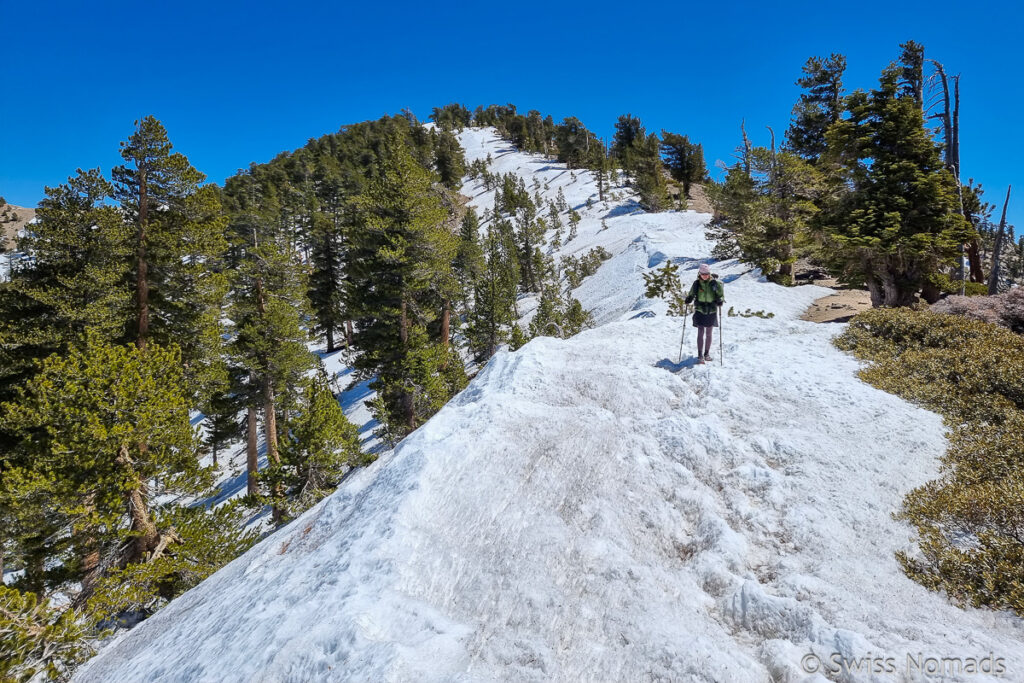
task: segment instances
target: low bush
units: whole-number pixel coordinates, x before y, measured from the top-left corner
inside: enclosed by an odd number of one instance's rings
[[[943,590],[959,603],[1011,609],[1024,616],[1024,338],[1000,326],[965,317],[904,309],[875,309],[856,316],[843,334],[836,338],[836,345],[872,363],[859,374],[868,383],[943,414],[951,431],[939,478],[908,493],[898,517],[914,525],[918,532],[919,554],[897,553],[897,558],[907,575],[933,590]]]

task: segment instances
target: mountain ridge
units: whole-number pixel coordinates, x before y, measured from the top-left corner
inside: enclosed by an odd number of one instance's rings
[[[665,303],[643,297],[642,274],[671,258],[687,278],[711,252],[702,232],[709,216],[690,211],[648,215],[635,208],[625,187],[608,209],[595,201],[591,174],[512,150],[491,131],[470,129],[460,135],[468,160],[493,156],[492,168],[549,184],[583,212],[578,237],[557,252],[577,255],[600,244],[614,255],[572,292],[593,312],[597,327],[567,340],[538,337],[515,352],[499,351],[464,391],[390,453],[348,478],[334,494],[110,645],[80,671],[75,680],[660,680],[800,680],[809,675],[806,656],[826,664],[834,651],[850,657],[920,653],[941,657],[999,655],[1011,671],[1024,672],[1021,619],[985,610],[961,610],[902,575],[892,552],[910,547],[911,529],[889,517],[907,490],[933,477],[946,444],[941,418],[858,381],[858,362],[829,343],[841,328],[800,321],[801,312],[827,288],[779,288],[734,260],[716,263],[730,307],[768,309],[775,317],[723,319],[725,357],[706,367],[676,360],[682,321],[665,316]],[[462,190],[480,209],[494,194],[472,180]],[[848,671],[844,680],[872,680],[872,674]],[[524,319],[531,313],[529,298],[521,300]]]

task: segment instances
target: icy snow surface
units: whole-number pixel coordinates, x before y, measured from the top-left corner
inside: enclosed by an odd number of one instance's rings
[[[468,130],[460,135],[470,160],[492,154],[494,172],[515,172],[550,184],[542,195],[553,200],[559,187],[584,216],[578,234],[559,253],[583,253],[599,243],[615,255],[573,293],[594,313],[598,326],[569,340],[537,338],[515,353],[500,352],[459,396],[394,450],[350,478],[335,494],[109,646],[76,677],[81,681],[656,681],[824,681],[807,655],[893,658],[896,673],[844,672],[831,681],[987,680],[983,675],[925,679],[906,659],[1001,656],[1008,680],[1024,680],[1024,624],[1009,614],[957,607],[904,577],[893,557],[894,550],[913,548],[911,528],[890,518],[907,491],[935,476],[945,441],[940,417],[863,384],[854,376],[859,363],[829,345],[841,327],[799,321],[799,314],[824,288],[778,288],[733,260],[712,265],[726,283],[727,307],[772,311],[774,319],[725,317],[723,366],[716,335],[711,366],[693,366],[694,331],[689,328],[683,363],[676,364],[682,321],[665,316],[665,304],[643,298],[642,274],[670,257],[683,266],[687,283],[711,250],[702,230],[709,216],[690,212],[643,214],[621,187],[619,201],[598,202],[592,176],[536,156],[518,153],[488,130]],[[462,189],[481,210],[493,203],[493,193],[470,181]]]

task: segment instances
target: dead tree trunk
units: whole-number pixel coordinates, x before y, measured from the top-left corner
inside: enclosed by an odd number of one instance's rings
[[[947,169],[953,174],[957,190],[961,215],[975,228],[971,216],[965,211],[960,171],[959,122],[960,99],[959,92],[959,74],[952,77],[953,83],[952,108],[949,80],[942,64],[936,60],[929,59],[936,69],[941,81],[943,92],[943,109],[941,113],[933,116],[942,120],[945,147],[944,152],[944,162]],[[957,270],[958,279],[965,283],[967,276],[962,269],[965,255],[969,264],[969,276],[972,282],[983,282],[984,278],[978,242],[976,238],[966,245],[961,245],[961,257]],[[962,284],[961,293],[965,290]]]
[[[994,245],[992,261],[992,267],[988,283],[988,291],[989,295],[993,295],[997,293],[1000,267],[1000,254],[1002,249],[1005,229],[1007,208],[1010,195],[1011,188],[1009,185],[1003,207]]]
[[[749,178],[751,174],[751,158],[752,144],[745,130],[745,120],[741,122],[741,130],[744,148],[742,161],[745,173]]]

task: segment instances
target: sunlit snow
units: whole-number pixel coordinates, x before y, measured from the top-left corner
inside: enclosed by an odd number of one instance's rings
[[[773,319],[725,317],[723,364],[716,335],[712,365],[693,365],[694,330],[689,330],[682,364],[676,364],[683,321],[665,316],[665,303],[644,299],[642,275],[669,258],[681,264],[687,284],[711,250],[703,231],[709,216],[690,211],[644,214],[621,187],[619,201],[598,202],[592,175],[516,151],[489,130],[466,130],[460,137],[470,160],[492,154],[494,172],[514,172],[550,185],[541,195],[553,199],[559,187],[584,217],[577,237],[559,253],[582,253],[599,244],[615,255],[573,293],[594,313],[598,326],[566,341],[539,337],[515,353],[499,352],[461,394],[393,451],[349,478],[335,494],[110,645],[78,674],[78,681],[656,681],[925,680],[906,659],[1001,657],[1009,680],[1024,680],[1024,623],[1006,613],[959,608],[903,576],[893,551],[914,548],[911,528],[890,518],[907,491],[935,476],[945,443],[941,418],[858,381],[858,363],[829,344],[842,327],[800,321],[800,313],[827,290],[815,287],[781,288],[733,260],[712,264],[725,283],[727,307],[773,312]],[[894,658],[899,674],[849,671],[826,678],[810,672],[817,660],[828,666],[832,656]],[[492,206],[493,194],[472,181],[462,189],[479,209]]]

